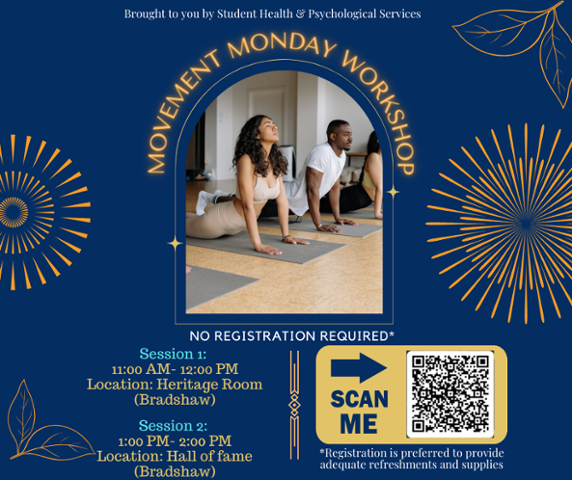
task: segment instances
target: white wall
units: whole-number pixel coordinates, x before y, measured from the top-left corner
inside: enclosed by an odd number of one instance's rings
[[[216,175],[217,179],[231,179],[236,177],[232,168],[232,161],[234,149],[234,140],[237,136],[233,134],[232,113],[233,115],[233,96],[232,87],[220,95],[217,99],[216,110]]]
[[[215,99],[207,109],[205,113],[205,171],[211,170],[216,173],[217,165],[216,167],[217,153],[217,100]]]
[[[325,106],[324,108],[325,96],[324,80],[319,77],[302,72],[298,72],[297,112],[298,119],[297,126],[297,141],[296,146],[297,170],[299,170],[310,152],[317,144],[326,142],[325,127],[323,127]]]

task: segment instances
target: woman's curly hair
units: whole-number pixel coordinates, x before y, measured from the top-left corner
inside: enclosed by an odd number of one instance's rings
[[[271,117],[264,115],[256,115],[247,121],[243,127],[237,139],[234,155],[232,162],[234,167],[237,168],[239,159],[244,155],[248,155],[255,167],[255,173],[264,177],[266,176],[269,168],[270,167],[276,177],[287,172],[288,167],[288,163],[275,142],[272,146],[268,157],[258,138],[259,132],[259,128],[263,119]]]

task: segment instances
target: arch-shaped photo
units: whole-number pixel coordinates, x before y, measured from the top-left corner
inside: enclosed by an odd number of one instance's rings
[[[208,106],[189,137],[181,136],[188,145],[186,156],[186,253],[187,313],[382,313],[383,191],[383,152],[388,148],[385,132],[378,138],[371,121],[357,102],[343,90],[327,80],[309,73],[297,71],[274,71],[257,74],[240,81],[223,92]]]

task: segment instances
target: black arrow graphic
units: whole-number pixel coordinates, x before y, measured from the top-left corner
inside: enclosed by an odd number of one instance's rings
[[[355,359],[337,360],[335,359],[331,360],[331,377],[360,377],[360,384],[386,369],[387,367],[361,353],[360,354],[360,359]]]

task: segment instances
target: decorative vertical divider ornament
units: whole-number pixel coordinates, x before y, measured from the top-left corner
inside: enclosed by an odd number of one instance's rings
[[[290,416],[290,460],[294,459],[299,460],[299,432],[300,426],[298,410],[301,405],[299,401],[300,386],[299,381],[299,361],[299,351],[295,352],[295,361],[293,357],[294,352],[290,351],[290,401],[288,405],[291,409]]]

